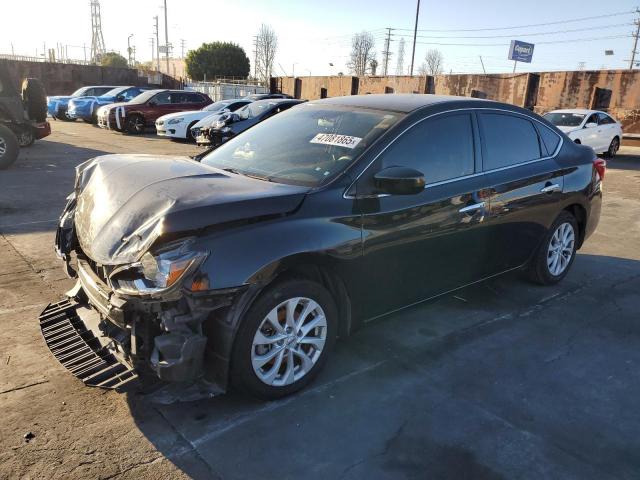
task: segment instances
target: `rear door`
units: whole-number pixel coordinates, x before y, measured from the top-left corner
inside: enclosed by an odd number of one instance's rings
[[[542,124],[524,115],[497,110],[493,111],[479,111],[477,115],[482,142],[482,168],[490,196],[489,202],[490,206],[487,224],[490,232],[491,244],[488,261],[494,268],[496,273],[523,265],[535,250],[557,214],[557,205],[563,195],[563,168],[554,160],[561,143],[561,137]]]
[[[598,113],[598,119],[599,129],[601,130],[602,142],[603,150],[608,148],[613,138],[619,134],[618,127],[617,123],[608,115],[602,112]]]
[[[489,247],[484,221],[488,208],[485,198],[482,175],[478,175],[480,153],[473,114],[456,112],[437,115],[419,122],[406,131],[388,147],[358,181],[356,198],[363,215],[363,281],[358,285],[367,301],[362,305],[364,318],[375,316],[456,288],[486,276],[485,254]],[[423,173],[427,184],[424,190],[415,195],[370,195],[373,175],[385,167],[400,166],[413,168]]]

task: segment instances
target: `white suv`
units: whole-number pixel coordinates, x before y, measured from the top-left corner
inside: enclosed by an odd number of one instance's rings
[[[606,113],[601,111],[584,109],[567,109],[565,110],[557,110],[546,113],[543,117],[568,135],[572,141],[592,147],[597,154],[602,153],[609,157],[614,157],[620,146],[623,133],[621,124]]]

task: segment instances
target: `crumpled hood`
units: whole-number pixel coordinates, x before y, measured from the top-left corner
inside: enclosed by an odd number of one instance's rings
[[[105,155],[88,161],[77,168],[75,226],[80,245],[85,253],[96,262],[107,265],[116,265],[135,262],[161,234],[187,232],[214,225],[268,215],[289,213],[298,207],[310,188],[268,182],[230,173],[181,157],[142,155]]]

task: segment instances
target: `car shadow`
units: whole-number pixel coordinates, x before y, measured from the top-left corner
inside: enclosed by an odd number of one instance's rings
[[[167,458],[191,478],[294,478],[378,478],[383,477],[496,479],[505,477],[538,478],[547,475],[558,477],[601,478],[602,471],[621,476],[640,469],[638,432],[640,420],[631,400],[640,396],[640,373],[628,366],[640,364],[640,326],[636,320],[640,305],[640,261],[597,255],[579,254],[569,275],[558,285],[545,287],[529,284],[512,273],[372,321],[350,337],[339,341],[324,371],[315,382],[298,394],[273,402],[258,401],[235,392],[196,401],[157,404],[148,393],[126,393],[131,413],[140,431]]]
[[[607,163],[607,169],[640,171],[640,156],[628,153],[623,150],[619,152],[615,157],[610,159],[606,159]]]

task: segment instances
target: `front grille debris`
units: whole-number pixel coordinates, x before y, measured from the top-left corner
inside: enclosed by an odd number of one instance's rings
[[[47,346],[59,362],[75,376],[82,380],[86,385],[110,389],[118,389],[138,378],[136,372],[126,365],[122,363],[110,352],[102,346],[91,330],[88,330],[76,312],[76,305],[67,299],[60,302],[48,305],[39,317],[41,330]]]

